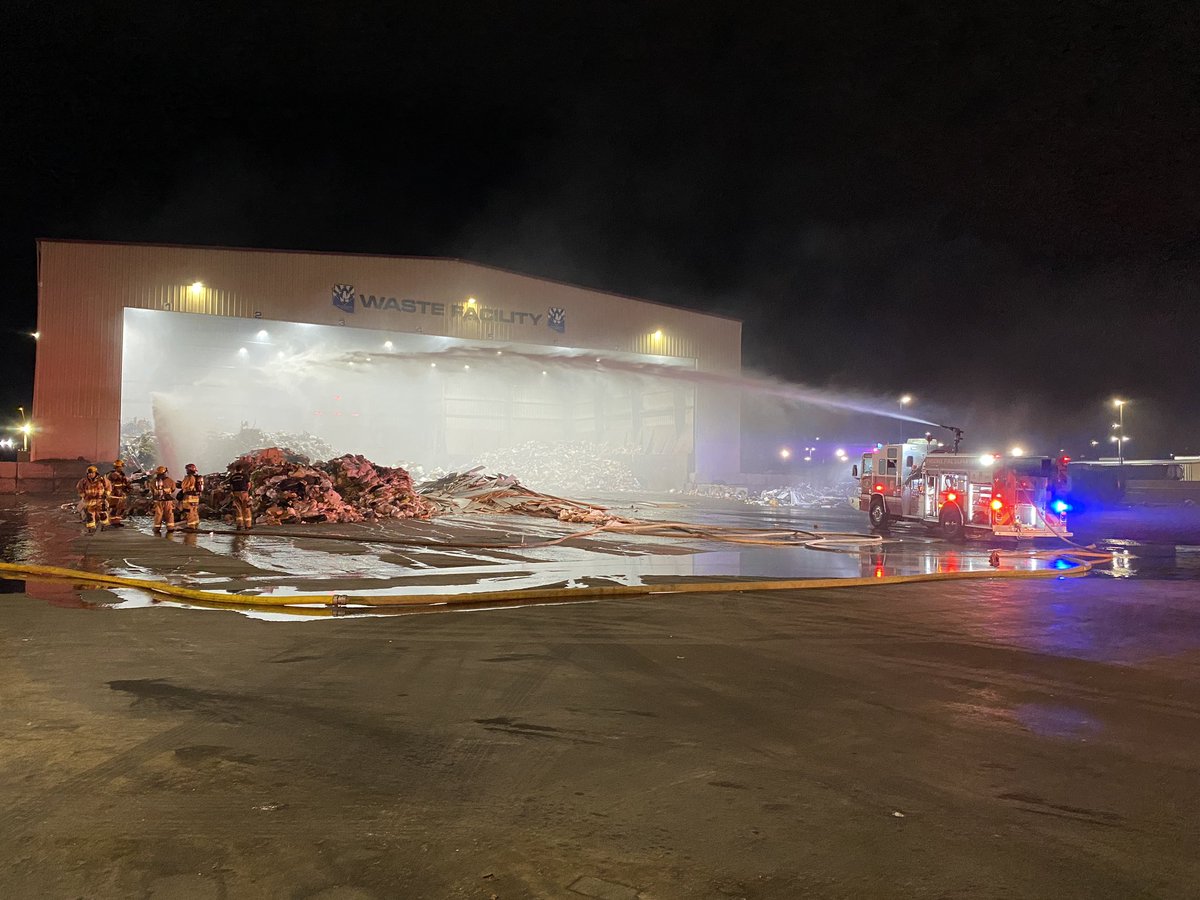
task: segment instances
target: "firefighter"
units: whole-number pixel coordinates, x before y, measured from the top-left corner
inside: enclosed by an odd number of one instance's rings
[[[130,481],[125,473],[123,460],[118,459],[113,462],[113,470],[105,477],[108,483],[109,499],[109,523],[114,527],[122,527]]]
[[[203,489],[203,477],[199,475],[195,464],[190,463],[185,466],[186,475],[180,483],[182,497],[182,512],[185,516],[186,528],[190,530],[197,530],[199,526],[199,508],[200,496]]]
[[[239,530],[243,528],[249,530],[253,524],[253,518],[251,502],[249,491],[250,483],[243,463],[234,463],[230,468],[231,473],[228,478],[227,483],[233,501],[236,526]]]
[[[165,522],[166,531],[173,531],[175,527],[175,508],[174,493],[177,485],[174,479],[169,476],[166,466],[159,466],[150,482],[150,491],[154,506],[153,525],[155,533],[159,533],[160,529]]]
[[[108,483],[99,473],[97,466],[89,466],[84,477],[77,483],[76,490],[80,497],[83,517],[88,533],[95,533],[97,526],[102,526],[107,523],[107,515],[106,504],[108,496]]]

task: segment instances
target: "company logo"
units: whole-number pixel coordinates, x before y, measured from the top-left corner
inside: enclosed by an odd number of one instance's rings
[[[358,306],[367,311],[377,310],[433,316],[445,319],[460,319],[463,324],[472,323],[479,325],[501,324],[539,327],[544,317],[549,328],[560,334],[566,333],[565,309],[561,307],[550,307],[547,314],[490,306],[472,299],[465,302],[449,302],[356,293],[354,284],[337,283],[332,285],[331,302],[338,311],[353,314]]]
[[[355,299],[354,286],[350,284],[339,284],[333,284],[332,291],[332,305],[343,312],[353,314],[355,311]]]

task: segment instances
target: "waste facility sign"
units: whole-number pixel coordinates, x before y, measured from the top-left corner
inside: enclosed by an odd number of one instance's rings
[[[547,328],[561,334],[566,331],[566,313],[563,307],[550,307],[544,312],[505,309],[472,301],[450,302],[405,298],[357,292],[354,285],[349,283],[336,283],[332,286],[331,304],[343,313],[354,314],[358,310],[367,310],[470,320]]]

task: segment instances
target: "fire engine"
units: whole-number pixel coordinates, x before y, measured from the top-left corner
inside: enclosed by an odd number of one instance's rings
[[[1068,491],[1067,469],[1068,457],[1008,457],[958,452],[962,431],[953,429],[957,435],[952,449],[930,439],[911,439],[899,444],[878,444],[874,450],[863,454],[852,473],[861,485],[856,507],[867,514],[872,527],[882,531],[895,521],[924,523],[952,541],[966,537],[999,536],[1022,538],[1070,537],[1065,516],[1070,506],[1063,498]]]

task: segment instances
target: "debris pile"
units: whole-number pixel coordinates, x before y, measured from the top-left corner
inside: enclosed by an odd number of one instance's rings
[[[246,465],[255,522],[262,524],[341,523],[394,518],[421,518],[449,514],[519,514],[585,524],[603,524],[619,520],[603,507],[534,491],[510,475],[484,474],[482,466],[460,473],[451,473],[416,487],[405,468],[378,466],[362,455],[345,455],[323,462],[310,462],[307,456],[290,449],[268,448],[241,455],[233,463]],[[212,519],[232,519],[232,501],[227,484],[227,472],[207,474],[201,501],[201,517]],[[145,474],[134,477],[126,504],[129,515],[143,515],[152,512]]]
[[[627,491],[639,490],[640,486],[631,468],[631,454],[628,449],[583,441],[551,442],[529,441],[512,447],[481,453],[475,461],[489,471],[510,473],[520,479],[522,484],[540,491],[569,493]]]
[[[307,457],[294,451],[269,448],[243,455],[235,461],[247,467],[251,485],[250,493],[256,521],[268,524],[312,522],[350,522],[386,518],[425,518],[431,513],[431,507],[416,493],[409,474],[403,469],[378,466],[360,455],[346,455],[323,462],[309,463]],[[223,512],[229,498],[224,475],[209,476],[210,508],[216,514]]]
[[[403,469],[409,473],[414,483],[418,485],[439,479],[451,474],[450,470],[438,466],[428,467],[421,464],[403,460],[395,462],[394,467]]]
[[[794,507],[810,509],[823,508],[835,508],[847,506],[852,498],[858,494],[858,483],[851,480],[831,485],[816,485],[809,483],[804,483],[762,491],[755,502],[764,505]]]
[[[199,446],[190,448],[191,457],[199,463],[206,459],[211,464],[252,452],[257,448],[270,447],[287,447],[310,459],[327,459],[333,455],[333,448],[324,440],[307,432],[273,432],[260,430],[243,423],[238,432],[209,432]],[[140,418],[124,423],[121,428],[121,452],[124,457],[138,467],[149,470],[162,463],[163,459],[153,422]]]
[[[160,455],[157,437],[152,425],[148,420],[139,418],[123,424],[121,428],[121,454],[136,466],[147,468],[157,464]]]
[[[749,502],[749,492],[747,488],[717,483],[712,484],[694,484],[685,492],[690,495],[712,499],[728,500],[742,502]]]
[[[485,514],[513,513],[539,517],[555,518],[560,521],[590,524],[603,524],[618,520],[603,507],[537,492],[523,485],[513,476],[484,474],[481,466],[462,473],[452,473],[437,480],[419,485],[417,489],[422,499],[431,504],[438,514],[468,513]]]
[[[334,451],[330,444],[318,436],[305,432],[272,432],[250,427],[244,422],[238,432],[212,432],[207,435],[202,453],[198,454],[218,465],[221,461],[254,453],[259,448],[288,448],[288,452],[312,460],[325,460],[333,456]]]

